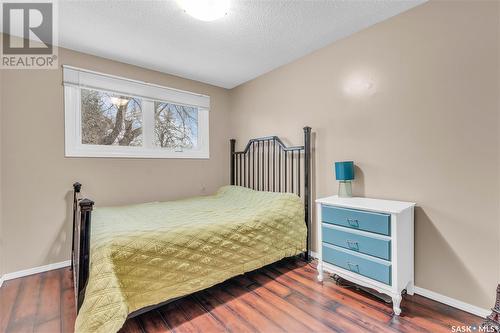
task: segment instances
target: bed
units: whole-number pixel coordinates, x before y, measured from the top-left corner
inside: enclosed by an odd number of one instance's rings
[[[257,269],[286,257],[303,255],[305,260],[309,260],[310,188],[310,127],[304,127],[304,146],[287,147],[277,136],[251,139],[243,151],[235,152],[236,140],[230,140],[230,185],[221,187],[214,195],[167,202],[155,202],[119,207],[95,207],[92,199],[80,199],[82,184],[74,183],[72,268],[74,279],[75,297],[78,313],[75,328],[76,332],[116,332],[121,328],[125,320],[197,291],[205,289],[237,275]]]

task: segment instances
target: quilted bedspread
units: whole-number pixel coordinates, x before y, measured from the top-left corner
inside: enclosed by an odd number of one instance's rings
[[[224,186],[215,195],[168,202],[158,202],[119,207],[98,207],[94,209],[92,218],[90,274],[83,304],[77,317],[75,329],[80,333],[100,332],[104,333],[115,332],[121,328],[129,313],[144,307],[153,305],[207,288],[234,276],[256,269],[285,257],[299,254],[305,250],[306,238],[306,227],[304,221],[304,207],[300,198],[293,194],[262,192],[235,186]]]

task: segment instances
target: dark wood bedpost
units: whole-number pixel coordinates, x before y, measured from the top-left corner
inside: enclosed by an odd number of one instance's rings
[[[85,288],[88,280],[90,267],[90,242],[91,220],[91,213],[93,209],[94,201],[87,199],[80,199],[80,194],[82,185],[76,181],[73,185],[73,230],[72,241],[71,264],[71,270],[73,271],[74,291],[77,311],[79,310],[83,302]]]
[[[234,156],[235,150],[235,144],[236,140],[234,139],[230,139],[230,185],[235,185],[235,154]]]
[[[303,128],[304,132],[304,165],[305,163],[304,170],[304,195],[305,217],[305,221],[307,228],[306,253],[304,257],[306,261],[310,261],[310,254],[311,214],[311,155],[311,127],[307,126]]]
[[[73,229],[72,238],[72,244],[71,259],[71,263],[70,270],[74,269],[73,268],[73,255],[75,247],[75,232],[74,234],[76,220],[77,208],[78,200],[78,196],[81,190],[81,186],[82,186],[79,182],[75,182],[73,185],[73,218],[72,231]]]
[[[79,229],[80,233],[79,242],[78,270],[77,301],[77,308],[80,308],[83,301],[85,286],[86,286],[89,274],[90,250],[91,212],[93,209],[94,201],[87,199],[83,199],[79,201],[80,213],[80,224]]]

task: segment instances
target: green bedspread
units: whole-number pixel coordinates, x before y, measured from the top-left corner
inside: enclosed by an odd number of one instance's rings
[[[128,314],[141,308],[159,303],[204,289],[237,275],[256,269],[285,257],[299,254],[305,250],[306,238],[306,227],[304,221],[304,207],[300,198],[293,194],[262,192],[235,186],[224,186],[215,195],[170,202],[159,202],[119,207],[98,207],[93,212],[92,220],[90,273],[84,301],[76,320],[76,333],[99,332],[106,333],[119,331],[125,321]]]

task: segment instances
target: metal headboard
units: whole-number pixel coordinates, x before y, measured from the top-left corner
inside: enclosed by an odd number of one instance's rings
[[[230,139],[231,164],[230,181],[231,185],[242,186],[262,191],[283,192],[295,193],[304,200],[305,218],[307,229],[307,248],[304,259],[309,260],[310,247],[311,193],[311,127],[304,127],[304,145],[287,147],[277,136],[271,136],[251,139],[243,151],[235,151],[236,139]]]

